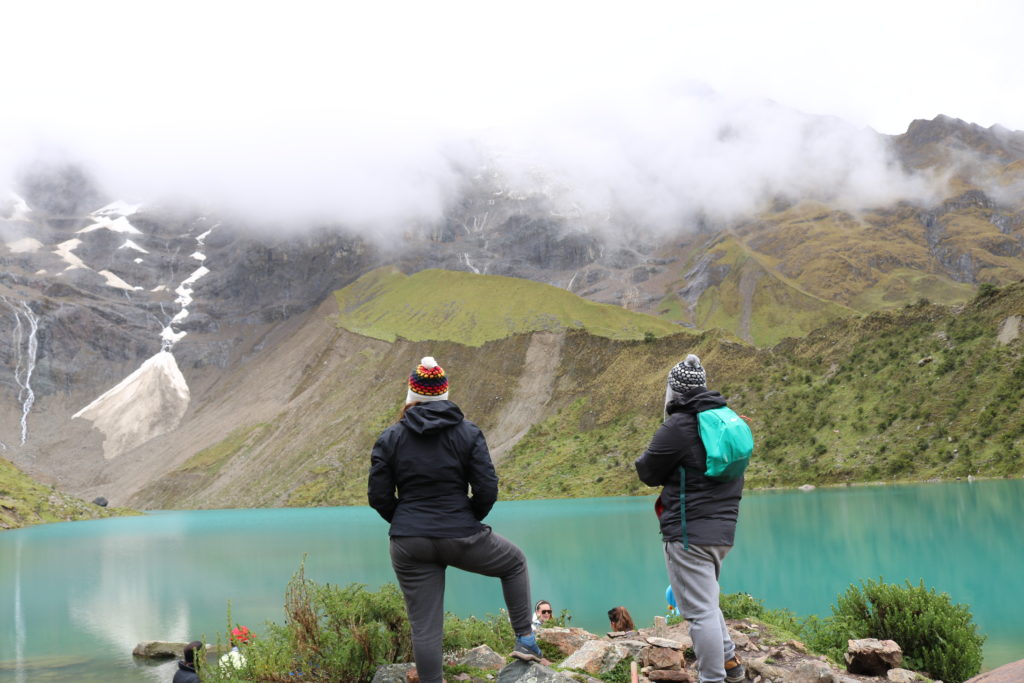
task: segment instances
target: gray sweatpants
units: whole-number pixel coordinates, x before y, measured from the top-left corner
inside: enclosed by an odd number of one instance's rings
[[[722,560],[731,549],[731,546],[701,546],[691,545],[686,549],[681,542],[665,542],[665,558],[670,581],[681,614],[690,624],[690,633],[697,662],[699,680],[703,683],[725,681],[724,663],[734,655],[735,647],[729,636],[727,627],[719,605],[719,578]]]
[[[479,574],[500,578],[504,597],[513,630],[518,636],[532,631],[529,579],[526,558],[517,546],[487,527],[473,536],[459,538],[391,537],[390,548],[392,564],[405,599],[412,632],[414,656],[421,683],[442,683],[442,653],[445,571],[448,566]]]

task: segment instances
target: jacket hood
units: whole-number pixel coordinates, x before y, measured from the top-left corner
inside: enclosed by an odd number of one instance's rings
[[[460,408],[452,402],[447,400],[429,402],[413,406],[406,410],[405,415],[400,422],[408,428],[417,433],[424,434],[446,429],[461,423],[465,418]]]
[[[665,414],[669,415],[678,412],[696,413],[728,405],[719,392],[709,390],[705,387],[697,387],[682,393],[670,391],[670,395],[666,396]]]

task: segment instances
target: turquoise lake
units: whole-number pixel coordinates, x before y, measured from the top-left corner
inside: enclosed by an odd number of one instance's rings
[[[233,620],[258,632],[267,621],[283,621],[283,588],[304,559],[308,578],[333,584],[364,583],[372,588],[394,580],[387,553],[387,524],[367,507],[163,512],[138,517],[46,525],[0,533],[0,681],[171,681],[172,664],[154,666],[132,660],[131,649],[141,640],[214,640],[226,630],[229,601]],[[1024,482],[1017,480],[828,489],[805,492],[748,492],[742,504],[736,545],[723,566],[723,590],[750,593],[772,607],[786,607],[799,615],[828,613],[838,594],[862,579],[883,577],[886,582],[923,581],[968,606],[986,637],[986,668],[1024,657],[1024,570],[1024,549],[1018,529],[1024,514]],[[497,532],[519,544],[529,559],[534,599],[551,600],[556,613],[569,608],[573,624],[599,633],[608,629],[606,611],[625,604],[639,624],[649,625],[655,615],[664,613],[663,593],[667,583],[652,497],[500,502],[487,520]],[[462,616],[496,613],[503,606],[499,582],[449,569],[445,607]]]

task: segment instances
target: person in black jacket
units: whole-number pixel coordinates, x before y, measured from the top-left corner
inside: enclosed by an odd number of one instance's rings
[[[183,659],[178,661],[178,670],[175,672],[172,683],[199,683],[200,679],[196,671],[195,660],[197,653],[201,654],[203,650],[204,644],[200,641],[192,641],[185,646],[183,652]]]
[[[735,682],[745,680],[745,671],[738,659],[719,605],[719,578],[722,561],[733,545],[744,477],[723,482],[706,477],[706,454],[698,429],[697,413],[727,405],[724,397],[706,388],[706,373],[697,355],[689,354],[686,359],[673,367],[669,374],[665,399],[665,420],[655,433],[646,450],[634,463],[639,477],[646,485],[663,487],[655,506],[659,518],[670,582],[683,617],[689,620],[700,683]]]
[[[442,675],[443,606],[445,571],[448,566],[501,579],[504,597],[516,639],[514,657],[539,662],[541,653],[532,630],[529,580],[526,558],[520,549],[482,523],[497,499],[498,481],[483,433],[475,424],[465,419],[459,407],[448,399],[448,378],[433,358],[425,356],[409,377],[407,399],[399,422],[382,432],[372,450],[368,486],[368,502],[390,525],[390,551],[393,568],[403,593],[411,626],[415,662],[421,683],[441,683]]]

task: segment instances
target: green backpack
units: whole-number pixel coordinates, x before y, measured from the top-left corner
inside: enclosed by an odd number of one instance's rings
[[[703,411],[697,414],[700,437],[704,445],[707,455],[705,476],[721,481],[729,481],[741,476],[749,463],[754,444],[752,433],[745,420],[728,407],[724,407]]]

